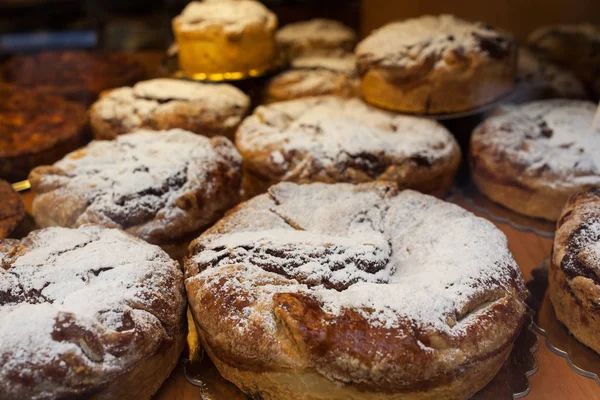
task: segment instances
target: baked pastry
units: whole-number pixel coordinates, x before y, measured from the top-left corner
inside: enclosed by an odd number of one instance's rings
[[[150,399],[173,370],[185,345],[185,315],[186,305],[182,274],[177,263],[158,247],[146,243],[119,230],[90,225],[78,229],[50,228],[34,231],[21,241],[10,239],[0,240],[0,362],[0,398],[5,400],[82,398],[89,399]]]
[[[44,166],[34,169],[29,176],[33,190],[37,195],[33,202],[32,213],[39,226],[44,227],[52,226],[75,227],[91,223],[122,229],[151,243],[163,245],[179,241],[216,221],[227,210],[240,200],[241,158],[230,141],[223,137],[208,138],[181,130],[159,131],[140,131],[119,136],[114,141],[94,141],[87,146],[70,154],[52,166]]]
[[[490,102],[510,92],[514,85],[517,62],[517,47],[512,37],[485,24],[464,21],[449,15],[422,17],[389,24],[375,31],[358,45],[356,51],[358,72],[361,76],[361,91],[366,101],[381,107],[403,112],[431,114],[460,112],[476,108]]]
[[[305,97],[325,95],[334,95],[342,97],[352,97],[359,96],[360,81],[356,72],[354,56],[350,53],[338,56],[305,56],[294,59],[291,63],[291,69],[285,71],[272,78],[267,84],[265,90],[265,102],[273,102],[289,100]]]
[[[449,203],[409,190],[398,192],[392,184],[376,182],[356,185],[319,183],[304,185],[282,183],[269,189],[269,193],[244,202],[191,244],[186,266],[186,289],[200,341],[222,375],[250,395],[265,399],[467,399],[493,379],[509,354],[526,315],[524,283],[503,234],[489,222]]]
[[[213,74],[234,73],[249,74],[253,71],[263,71],[272,67],[276,60],[275,30],[277,26],[277,17],[259,2],[252,0],[225,0],[221,1],[195,1],[188,4],[179,16],[173,19],[172,26],[179,48],[178,55],[180,67],[189,74]]]
[[[251,116],[244,120],[236,135],[236,145],[243,157],[246,176],[245,190],[250,194],[264,192],[267,187],[281,181],[288,181],[300,183],[315,182],[335,183],[340,182],[357,183],[379,180],[396,182],[399,186],[416,189],[420,191],[442,195],[450,188],[461,159],[460,150],[453,136],[440,124],[432,120],[394,114],[374,108],[357,99],[346,99],[329,96],[322,96],[282,102],[258,107]]]
[[[530,47],[544,57],[571,69],[592,88],[596,95],[600,97],[600,27],[592,24],[578,24],[574,25],[559,25],[544,27],[535,31],[529,36],[528,41]]]
[[[0,84],[0,177],[13,182],[26,179],[31,169],[38,165],[52,163],[59,159],[69,152],[83,145],[87,140],[85,129],[85,106],[69,101],[62,97],[49,95],[9,85]]]
[[[526,48],[520,47],[519,51],[517,80],[515,97],[512,101],[522,102],[545,99],[558,98],[583,99],[588,98],[585,86],[571,71],[549,61],[544,60]]]
[[[23,202],[19,194],[14,191],[8,182],[0,180],[0,239],[8,237],[11,233],[23,219],[25,215],[24,206]]]
[[[95,139],[113,139],[118,135],[142,128],[156,130],[179,128],[209,137],[221,135],[232,138],[243,117],[247,114],[250,106],[250,100],[244,93],[235,87],[227,84],[210,84],[172,79],[156,79],[138,83],[133,87],[126,87],[112,90],[93,105],[90,111],[90,123]]]
[[[565,206],[557,225],[550,268],[548,292],[557,317],[577,339],[600,354],[600,316],[598,312],[600,303],[600,186],[587,191],[578,193],[571,197]]]
[[[71,100],[82,102],[87,105],[92,103],[102,91],[113,88],[132,84],[146,78],[146,72],[143,66],[131,55],[126,53],[112,52],[100,53],[80,51],[65,51],[63,52],[44,52],[32,55],[15,56],[9,61],[4,69],[4,79],[8,82],[24,88],[32,88],[41,93],[64,96]]]
[[[310,55],[330,55],[336,52],[348,52],[352,51],[357,41],[357,35],[354,30],[340,22],[334,20],[317,18],[315,19],[288,24],[278,30],[276,34],[277,45],[287,59],[292,61],[295,57]]]
[[[558,219],[563,206],[572,194],[600,184],[600,131],[591,127],[596,107],[595,103],[573,100],[544,100],[506,108],[504,112],[486,120],[476,128],[471,139],[470,152],[473,180],[481,192],[494,201],[512,210],[525,215],[554,221]]]

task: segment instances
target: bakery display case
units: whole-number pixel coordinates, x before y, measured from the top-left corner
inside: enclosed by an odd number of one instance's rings
[[[220,400],[241,399],[371,400],[600,398],[600,5],[586,1],[476,2],[469,0],[402,3],[379,0],[201,0],[109,1],[17,0],[0,4],[0,400],[85,398],[89,399]]]

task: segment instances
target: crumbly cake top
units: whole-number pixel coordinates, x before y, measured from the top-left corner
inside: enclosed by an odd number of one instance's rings
[[[35,154],[52,148],[57,145],[81,136],[85,123],[85,106],[67,100],[61,96],[55,96],[15,86],[0,84],[0,157],[12,157],[30,154]]]
[[[231,128],[238,125],[250,106],[250,99],[241,91],[230,84],[211,84],[173,79],[160,78],[141,82],[132,87],[119,88],[111,91],[94,104],[93,111],[106,120],[117,119],[126,127],[130,129],[142,126],[145,120],[154,115],[167,115],[182,102],[193,103],[197,110],[197,114],[209,114],[225,128]],[[190,115],[190,118],[198,117],[198,115]]]
[[[404,162],[411,157],[421,164],[429,165],[457,151],[457,144],[452,135],[441,125],[433,120],[396,114],[380,110],[370,106],[358,99],[346,99],[330,96],[321,96],[281,102],[258,107],[252,116],[246,118],[238,130],[236,144],[251,169],[261,169],[268,164],[270,173],[277,175],[283,180],[293,177],[302,178],[302,174],[310,172],[312,166],[320,166],[315,170],[324,171],[336,170],[349,165],[368,172],[372,169],[385,169],[396,162]]]
[[[290,64],[293,69],[322,69],[345,73],[349,75],[354,75],[356,71],[356,62],[353,54],[343,54],[338,56],[316,55],[305,55],[293,59]]]
[[[104,226],[121,228],[146,240],[155,241],[156,236],[165,237],[173,236],[172,240],[201,228],[198,224],[207,222],[203,216],[189,213],[206,213],[216,207],[202,203],[223,190],[222,186],[226,181],[220,182],[221,174],[234,175],[241,165],[241,158],[229,140],[221,137],[209,138],[178,129],[164,131],[139,131],[119,136],[113,141],[94,141],[85,147],[68,155],[50,168],[46,167],[34,170],[30,177],[34,191],[38,194],[34,202],[34,214],[37,201],[45,201],[43,196],[51,193],[62,198],[83,201],[83,205],[71,208],[70,226],[78,226],[88,223],[96,223]]]
[[[572,72],[553,63],[539,58],[532,52],[522,47],[519,50],[517,80],[518,85],[521,89],[544,90],[550,91],[555,97],[574,98],[586,98],[586,90],[582,83]]]
[[[468,22],[449,15],[431,16],[430,15],[389,24],[377,29],[357,45],[356,55],[360,62],[379,65],[383,67],[409,67],[425,63],[440,67],[446,67],[448,58],[477,54],[494,59],[502,59],[509,55],[513,44],[512,38],[488,25],[477,22]]]
[[[260,303],[259,315],[265,328],[275,330],[277,325],[272,310],[273,296],[279,293],[298,293],[313,298],[328,315],[338,315],[348,310],[359,313],[372,326],[390,329],[407,322],[417,329],[434,329],[458,336],[467,329],[474,316],[485,311],[487,304],[505,296],[524,296],[523,280],[508,248],[505,236],[489,222],[470,213],[455,205],[409,190],[397,192],[392,184],[379,183],[358,185],[317,183],[303,185],[281,183],[270,188],[269,193],[252,199],[224,218],[191,245],[191,255],[186,265],[187,282],[199,279],[217,283],[227,276],[224,289],[249,306]],[[239,320],[239,330],[252,321]]]
[[[544,100],[505,108],[504,112],[485,121],[475,130],[472,140],[494,159],[503,162],[507,161],[519,168],[522,176],[533,176],[554,187],[563,187],[600,185],[600,129],[593,129],[592,124],[597,105],[591,102],[572,100]]]
[[[169,258],[159,247],[148,244],[121,231],[89,225],[78,229],[48,228],[32,232],[23,240],[0,240],[0,396],[11,398],[10,393],[26,393],[37,399],[63,398],[83,393],[106,384],[116,373],[123,373],[159,350],[164,343],[172,340],[179,331],[185,305],[183,278],[177,263]]]
[[[194,1],[189,3],[183,10],[179,16],[174,19],[174,23],[183,31],[192,31],[206,29],[217,26],[229,33],[240,33],[250,25],[257,25],[269,31],[273,31],[277,25],[277,17],[260,2],[252,0],[223,0],[221,1]]]
[[[297,43],[309,43],[319,41],[334,43],[352,42],[356,42],[356,33],[349,27],[338,21],[318,18],[315,19],[293,23],[286,25],[277,31],[276,36],[277,42],[282,44]]]

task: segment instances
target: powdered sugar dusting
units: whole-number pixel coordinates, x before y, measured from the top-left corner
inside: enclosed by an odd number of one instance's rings
[[[333,20],[316,18],[308,21],[304,21],[288,24],[277,31],[276,36],[277,41],[282,44],[291,43],[309,43],[315,41],[322,41],[335,43],[346,42],[352,42],[356,41],[356,34],[352,29],[337,21]]]
[[[261,317],[270,318],[273,293],[303,293],[318,300],[323,310],[332,315],[337,315],[349,309],[359,312],[374,326],[392,328],[402,321],[410,321],[416,326],[457,334],[468,326],[473,318],[464,318],[464,309],[469,302],[486,291],[499,291],[513,297],[515,284],[518,292],[524,290],[518,268],[509,251],[505,236],[490,223],[456,206],[426,195],[408,190],[396,194],[392,186],[380,184],[355,186],[346,184],[327,185],[318,183],[306,185],[283,183],[271,188],[270,193],[253,200],[197,240],[197,251],[188,263],[188,279],[219,280],[220,272],[229,274],[228,284],[236,294],[254,296],[250,304],[261,304]],[[191,266],[206,269],[197,276],[190,276]],[[241,232],[236,230],[236,221],[243,227]],[[284,221],[286,225],[277,226],[277,220]],[[268,213],[272,218],[257,217]]]
[[[275,15],[267,9],[264,5],[257,1],[251,0],[223,0],[221,1],[194,1],[189,3],[184,9],[181,14],[172,21],[183,31],[193,31],[216,26],[228,33],[241,33],[244,29],[250,25],[258,25],[262,28],[272,31],[277,27],[277,19]]]
[[[0,378],[15,390],[24,382],[42,399],[44,389],[51,389],[54,397],[68,393],[82,384],[82,372],[93,377],[101,385],[112,373],[125,370],[154,352],[179,324],[185,305],[181,273],[176,262],[172,261],[160,248],[146,243],[121,231],[101,228],[97,226],[86,226],[76,230],[64,228],[49,228],[31,233],[20,245],[18,241],[0,243],[0,291],[0,357],[3,367],[0,371]],[[144,348],[137,348],[139,337],[145,337]]]
[[[325,69],[327,70],[345,73],[349,75],[356,75],[356,64],[354,54],[344,54],[337,56],[315,55],[307,55],[294,58],[291,62],[291,67],[295,69]]]
[[[212,84],[172,79],[154,79],[147,81],[140,82],[133,87],[126,87],[113,90],[96,102],[93,106],[93,112],[103,119],[108,120],[118,120],[128,131],[145,126],[151,125],[153,120],[163,115],[174,113],[179,104],[185,103],[197,111],[189,117],[199,119],[201,115],[209,116],[226,128],[232,128],[239,124],[249,108],[250,100],[243,92],[233,86],[226,84]]]
[[[592,122],[596,108],[595,103],[573,100],[545,100],[512,107],[506,107],[503,113],[486,120],[474,133],[473,140],[485,145],[499,157],[524,166],[523,176],[532,175],[551,186],[568,188],[574,186],[600,184],[600,130],[592,129]]]
[[[458,148],[452,136],[443,126],[432,120],[394,114],[379,110],[367,105],[359,99],[346,99],[323,96],[281,102],[257,108],[252,116],[246,119],[238,130],[236,143],[241,152],[269,152],[278,158],[281,153],[288,159],[298,156],[308,155],[307,159],[319,163],[324,170],[335,169],[353,157],[369,154],[379,157],[385,156],[403,160],[412,156],[419,156],[432,161],[448,156]],[[307,166],[299,162],[294,168],[287,168],[288,164],[282,164],[282,179],[297,176]],[[248,160],[248,164],[251,168],[253,160]]]
[[[358,58],[367,58],[373,62],[379,62],[382,66],[408,67],[414,64],[419,64],[431,59],[441,67],[445,66],[444,58],[453,52],[457,52],[462,54],[475,52],[487,55],[489,46],[499,51],[508,49],[512,41],[509,36],[500,33],[491,27],[480,23],[467,22],[450,15],[426,16],[388,24],[378,29],[357,45],[356,54]]]
[[[169,235],[164,231],[171,230],[171,240],[197,230],[208,221],[203,217],[191,217],[186,207],[179,200],[191,191],[202,189],[205,194],[216,193],[223,189],[213,185],[213,175],[225,165],[227,169],[239,170],[241,158],[230,142],[223,138],[208,138],[178,129],[158,132],[141,131],[119,136],[114,141],[94,141],[82,149],[70,154],[54,165],[61,171],[42,175],[39,183],[34,184],[34,190],[39,193],[34,202],[34,216],[38,205],[44,203],[46,193],[68,199],[81,199],[84,207],[71,209],[70,226],[78,226],[88,223],[97,223],[105,226],[126,229],[137,236],[150,240]],[[52,215],[53,220],[62,220],[60,215],[53,215],[51,209],[44,212]]]

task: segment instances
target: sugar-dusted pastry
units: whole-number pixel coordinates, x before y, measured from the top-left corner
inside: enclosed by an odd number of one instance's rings
[[[250,0],[224,0],[220,1],[194,1],[188,4],[181,14],[173,19],[172,26],[179,48],[178,55],[180,67],[189,74],[207,74],[238,73],[247,74],[251,71],[263,71],[272,67],[276,59],[275,31],[277,27],[277,17],[258,1]]]
[[[553,221],[557,220],[566,201],[572,194],[600,184],[600,130],[592,128],[592,123],[597,105],[591,102],[572,100],[544,100],[506,108],[504,112],[489,118],[476,128],[471,139],[470,154],[473,178],[480,191],[494,201],[521,214]]]
[[[84,398],[92,400],[111,399],[130,399],[149,400],[167,378],[176,365],[185,345],[185,318],[186,302],[182,274],[177,263],[158,247],[146,243],[120,230],[89,225],[78,229],[48,228],[32,232],[24,240],[0,239],[0,375],[0,396],[3,400]]]
[[[591,24],[575,24],[571,25],[559,25],[543,27],[531,33],[528,39],[528,43],[531,48],[542,56],[552,61],[571,69],[585,82],[589,85],[596,95],[600,97],[600,26]]]
[[[510,100],[520,102],[556,98],[584,99],[589,98],[584,84],[571,71],[552,62],[543,59],[526,48],[522,47],[519,50],[518,73],[517,72],[516,95]]]
[[[425,16],[386,25],[373,32],[356,47],[358,73],[362,76],[361,91],[366,101],[380,107],[403,112],[429,114],[452,113],[470,110],[491,102],[510,92],[513,88],[517,65],[517,45],[511,36],[488,25],[465,21],[449,15]]]
[[[424,192],[443,195],[451,186],[461,159],[460,150],[452,134],[440,124],[432,120],[390,113],[370,106],[358,99],[347,99],[330,96],[321,96],[275,103],[257,108],[252,115],[244,120],[236,135],[236,146],[244,158],[245,178],[245,190],[253,194],[265,191],[267,187],[281,181],[302,183],[315,182],[335,183],[339,182],[358,183],[379,180],[393,181],[403,188],[411,188]]]
[[[338,52],[348,52],[352,51],[357,41],[357,35],[354,30],[338,21],[327,19],[319,18],[315,19],[288,24],[278,30],[276,34],[276,38],[279,48],[290,61],[300,56],[321,54],[319,55],[327,55]]]
[[[600,354],[600,318],[598,305],[600,297],[600,185],[594,188],[576,194],[571,197],[563,209],[557,225],[550,268],[548,292],[557,317],[577,339]]]
[[[185,238],[208,226],[221,217],[223,213],[238,202],[240,197],[241,159],[231,142],[223,137],[208,138],[182,130],[156,131],[140,131],[119,136],[113,141],[93,141],[87,146],[68,155],[53,165],[39,167],[33,170],[29,177],[33,190],[37,195],[33,203],[33,216],[40,227],[54,226],[75,227],[91,223],[124,230],[151,243],[162,245],[181,243],[185,247]]]
[[[307,184],[279,183],[267,192],[240,205],[192,243],[185,267],[187,294],[200,341],[221,374],[251,396],[264,399],[363,399],[367,400],[432,399],[468,399],[492,380],[509,355],[527,315],[526,292],[522,276],[508,248],[505,236],[491,223],[455,205],[410,190],[398,191],[392,183],[376,182],[364,184]]]
[[[355,57],[351,54],[329,56],[317,55],[299,57],[292,60],[290,69],[280,73],[271,79],[267,84],[265,90],[265,102],[275,102],[313,96],[328,95],[334,95],[342,97],[354,97],[359,96],[360,81],[356,72]]]
[[[124,87],[110,91],[94,104],[90,111],[90,123],[95,139],[113,139],[118,135],[140,129],[164,130],[178,128],[210,137],[220,135],[233,138],[235,131],[243,118],[248,112],[250,105],[249,97],[234,86],[226,84],[212,84],[174,79],[156,79],[140,82],[132,87]]]

